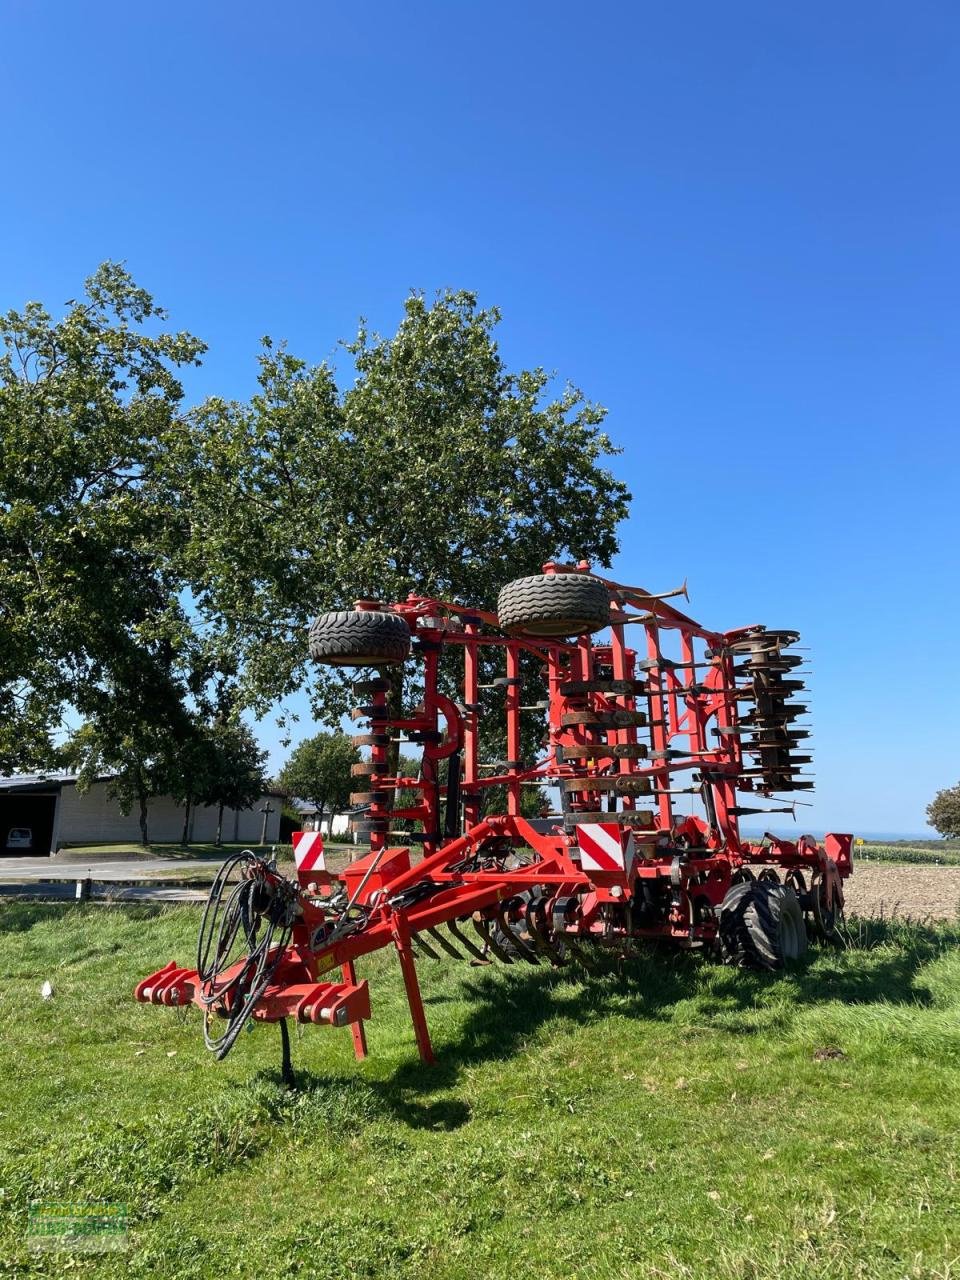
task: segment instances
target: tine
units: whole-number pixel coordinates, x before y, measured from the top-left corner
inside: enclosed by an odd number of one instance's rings
[[[502,931],[509,936],[511,944],[523,959],[534,965],[539,965],[540,961],[535,951],[520,937],[513,930],[507,916],[505,903],[501,903],[498,908],[498,918]]]
[[[590,973],[596,973],[596,958],[592,955],[579,944],[572,935],[565,935],[564,940],[569,951]]]
[[[488,962],[488,958],[481,949],[478,948],[459,930],[455,921],[448,921],[447,926],[448,930],[467,952],[477,960],[484,963]]]
[[[541,897],[532,900],[528,905],[526,912],[526,923],[533,942],[538,952],[546,957],[553,966],[558,967],[564,965],[564,959],[561,953],[553,943],[544,927],[546,923],[545,906],[545,899]]]
[[[513,958],[509,955],[498,945],[489,929],[487,921],[474,915],[473,920],[474,928],[484,940],[489,951],[504,963],[513,964]]]
[[[426,931],[448,955],[460,961],[465,961],[466,957],[434,927],[428,927]]]
[[[435,961],[439,961],[441,957],[426,941],[423,937],[422,933],[418,933],[416,936],[417,945],[425,954]]]

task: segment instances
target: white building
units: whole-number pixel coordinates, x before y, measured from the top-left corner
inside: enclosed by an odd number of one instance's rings
[[[22,775],[0,778],[0,853],[47,854],[67,845],[139,843],[141,838],[138,806],[124,816],[117,800],[110,795],[110,778],[97,779],[84,793],[77,790],[75,775]],[[282,792],[267,791],[247,810],[224,809],[222,839],[227,843],[259,844],[266,816],[266,844],[278,843]],[[182,838],[185,808],[170,797],[153,797],[148,803],[148,834],[153,843],[178,843]],[[218,806],[199,806],[192,809],[189,824],[190,840],[202,843],[216,839]],[[10,840],[12,832],[30,831],[30,848],[24,847],[22,835]]]

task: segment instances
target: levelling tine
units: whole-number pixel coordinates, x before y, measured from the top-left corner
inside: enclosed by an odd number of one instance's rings
[[[477,948],[459,929],[455,921],[448,921],[447,926],[448,930],[466,951],[476,960],[484,963],[488,963],[488,958],[481,949]]]
[[[507,916],[507,903],[500,903],[497,910],[498,921],[504,934],[509,936],[511,944],[522,958],[532,965],[539,965],[540,961],[534,949],[532,948],[514,932]]]
[[[429,927],[426,931],[449,956],[462,962],[465,962],[467,958],[450,942],[440,933],[436,927]]]
[[[488,927],[488,922],[481,917],[474,915],[472,922],[476,931],[483,939],[488,950],[505,964],[513,964],[513,957],[510,956],[498,945]]]

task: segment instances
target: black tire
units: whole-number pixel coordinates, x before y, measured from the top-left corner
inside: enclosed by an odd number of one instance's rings
[[[542,574],[514,580],[503,587],[498,595],[498,612],[501,629],[509,633],[521,633],[546,637],[562,637],[595,632],[608,625],[610,610],[609,590],[600,580],[586,574]]]
[[[790,886],[768,881],[752,883],[746,881],[734,885],[728,892],[721,905],[719,926],[721,949],[724,959],[729,963],[752,968],[779,969],[802,958],[807,951],[807,933],[801,906],[796,894]]]
[[[410,632],[406,620],[396,614],[370,610],[342,610],[321,614],[312,625],[309,634],[309,651],[312,659],[322,664],[344,666],[380,666],[401,663],[408,657],[410,650]]]

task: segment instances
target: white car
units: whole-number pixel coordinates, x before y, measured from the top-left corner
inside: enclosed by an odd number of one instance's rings
[[[12,849],[29,850],[32,848],[32,829],[28,828],[20,827],[10,829],[7,837],[6,846],[8,850]]]

